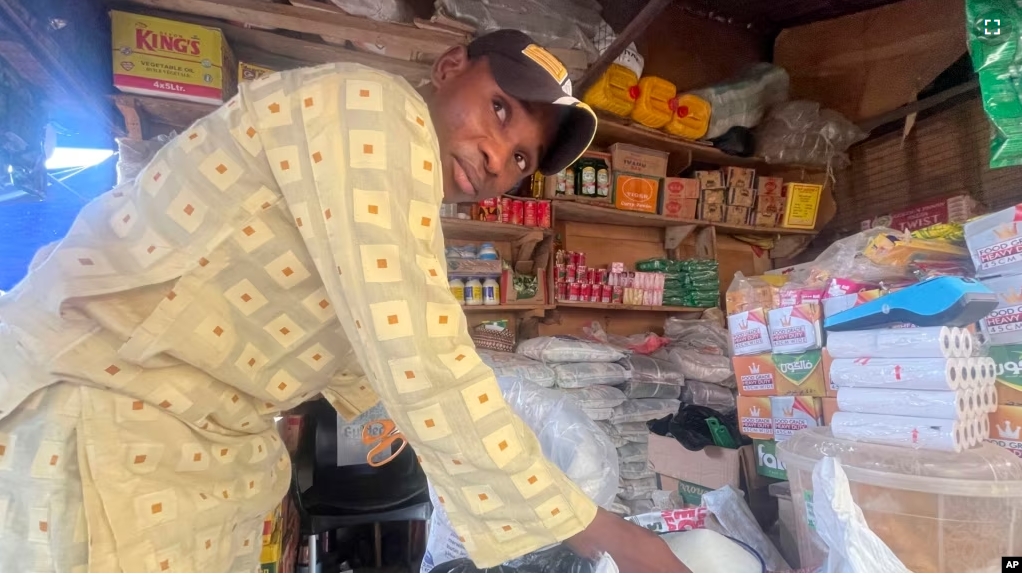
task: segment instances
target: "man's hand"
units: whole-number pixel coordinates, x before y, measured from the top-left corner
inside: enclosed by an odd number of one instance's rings
[[[622,572],[675,572],[684,573],[690,571],[673,553],[664,541],[654,533],[614,515],[603,509],[598,509],[597,515],[588,528],[563,542],[581,556],[596,558],[602,551],[610,554]]]

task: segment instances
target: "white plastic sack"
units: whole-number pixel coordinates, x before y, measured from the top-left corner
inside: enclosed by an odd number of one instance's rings
[[[683,387],[676,384],[664,383],[644,382],[632,380],[623,384],[618,387],[628,399],[655,398],[678,399]]]
[[[630,380],[635,381],[681,385],[685,383],[685,375],[679,366],[669,361],[641,355],[632,355],[621,362],[630,373]]]
[[[595,421],[596,425],[605,433],[613,445],[617,448],[621,447],[629,443],[627,439],[618,435],[613,425],[605,420],[600,421]]]
[[[618,496],[622,501],[628,501],[646,498],[650,498],[653,492],[657,491],[656,478],[651,476],[650,477],[635,479],[620,479],[620,488]]]
[[[599,409],[614,408],[627,400],[623,392],[617,388],[611,386],[601,385],[595,385],[579,389],[569,389],[561,390],[564,394],[573,400],[583,409]]]
[[[769,63],[757,63],[734,79],[691,93],[710,102],[712,111],[708,129],[705,139],[712,139],[724,134],[731,127],[739,126],[751,128],[758,125],[771,106],[787,100],[790,80],[786,71],[782,68]]]
[[[477,353],[481,358],[494,372],[497,377],[515,377],[545,387],[553,387],[556,380],[554,372],[550,367],[540,362],[516,353],[508,353],[477,348]]]
[[[703,495],[702,499],[703,503],[715,518],[720,527],[720,533],[742,542],[754,550],[763,560],[768,571],[775,572],[790,571],[790,567],[770,540],[762,530],[740,492],[728,485]]]
[[[617,449],[619,463],[625,463],[646,462],[648,458],[648,443],[629,443]]]
[[[633,422],[643,423],[647,421],[660,418],[677,413],[680,406],[680,401],[668,399],[638,399],[627,401],[615,408],[611,422],[615,424]]]
[[[910,572],[890,549],[868,526],[861,511],[852,498],[847,477],[836,457],[824,457],[816,463],[813,472],[813,512],[817,533],[829,549],[825,572],[870,573],[897,573]]]
[[[723,413],[736,409],[736,400],[732,390],[715,384],[689,380],[682,389],[681,399],[684,403],[708,407]]]
[[[505,400],[512,409],[536,435],[544,456],[558,468],[598,505],[608,507],[615,498],[618,489],[619,477],[616,449],[604,433],[579,408],[573,401],[559,392],[511,377],[497,377]],[[431,486],[430,495],[434,507],[426,552],[421,567],[423,572],[428,572],[437,564],[467,556]]]
[[[621,479],[633,480],[650,479],[655,477],[655,473],[648,467],[646,462],[642,462],[640,463],[627,463],[619,465],[619,475]]]
[[[615,433],[620,436],[627,439],[632,442],[640,442],[641,439],[648,438],[649,431],[645,421],[639,422],[621,422],[612,424]],[[641,442],[649,442],[643,440]]]
[[[516,352],[532,359],[546,363],[588,363],[605,362],[611,363],[622,359],[626,356],[622,351],[608,345],[566,337],[538,337],[520,342]]]
[[[581,408],[584,414],[591,420],[595,422],[604,421],[609,421],[613,415],[613,408]]]
[[[672,345],[685,347],[711,354],[729,355],[731,346],[730,337],[727,331],[721,327],[720,323],[707,319],[700,319],[694,320],[669,317],[665,322],[665,336],[672,341]]]
[[[727,356],[701,353],[695,350],[677,346],[673,346],[666,349],[662,349],[653,355],[659,358],[665,359],[679,366],[686,380],[695,380],[719,384],[731,388],[736,387],[735,383],[731,361]]]
[[[553,369],[555,373],[556,385],[563,389],[577,389],[595,385],[616,385],[626,382],[629,376],[628,372],[618,363],[567,363],[554,365]]]

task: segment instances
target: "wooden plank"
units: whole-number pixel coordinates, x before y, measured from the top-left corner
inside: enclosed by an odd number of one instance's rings
[[[307,9],[281,4],[262,2],[255,0],[130,0],[131,4],[240,22],[255,25],[339,38],[421,53],[428,61],[441,54],[454,44],[451,34],[419,29],[414,26],[375,21],[364,18],[328,11],[311,12]]]
[[[446,239],[452,239],[472,241],[517,241],[534,234],[544,237],[552,235],[553,231],[549,229],[529,227],[500,223],[451,218],[441,218],[441,225],[442,231]]]
[[[555,305],[539,305],[517,304],[505,304],[507,305],[487,306],[463,306],[463,311],[467,314],[494,312],[508,312],[529,311],[546,310],[555,308]]]
[[[597,303],[587,302],[571,302],[559,301],[556,307],[573,308],[594,309],[612,311],[643,311],[650,312],[681,313],[704,312],[705,308],[673,306],[651,306]]]
[[[598,224],[665,228],[689,224],[701,227],[713,227],[724,233],[783,235],[816,235],[816,230],[806,230],[706,222],[698,220],[672,220],[656,214],[632,212],[586,204],[578,201],[553,200],[556,217],[560,221],[572,221]],[[825,221],[819,217],[818,226],[822,227]],[[825,215],[821,208],[821,216]]]
[[[648,0],[645,6],[615,39],[613,43],[605,50],[587,70],[576,86],[574,92],[579,98],[590,86],[597,81],[614,60],[618,58],[628,45],[638,39],[649,26],[663,11],[667,6],[671,4],[672,0]]]
[[[665,231],[664,242],[665,249],[669,251],[676,249],[697,227],[697,226],[693,224],[686,225],[667,227]]]
[[[129,117],[131,112],[135,113],[140,124],[137,130],[145,137],[153,137],[143,128],[147,122],[157,123],[179,129],[186,128],[200,118],[216,110],[217,106],[210,104],[196,103],[149,96],[117,94],[111,97],[115,104],[125,117],[125,121],[130,134],[135,128],[131,125],[136,118]]]

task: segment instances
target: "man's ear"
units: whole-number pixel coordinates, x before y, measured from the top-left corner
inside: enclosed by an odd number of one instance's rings
[[[466,47],[461,45],[450,48],[435,61],[432,68],[431,81],[435,89],[439,88],[450,80],[459,76],[467,70],[469,66],[469,60]]]

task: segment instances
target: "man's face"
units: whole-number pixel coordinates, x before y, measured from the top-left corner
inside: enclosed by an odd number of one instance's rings
[[[444,182],[445,203],[474,202],[498,196],[512,190],[526,177],[534,173],[556,134],[558,113],[553,105],[521,102],[502,91],[492,76],[488,58],[469,60],[463,46],[449,51],[434,64],[433,77],[434,90],[429,99],[431,117],[439,139]]]

